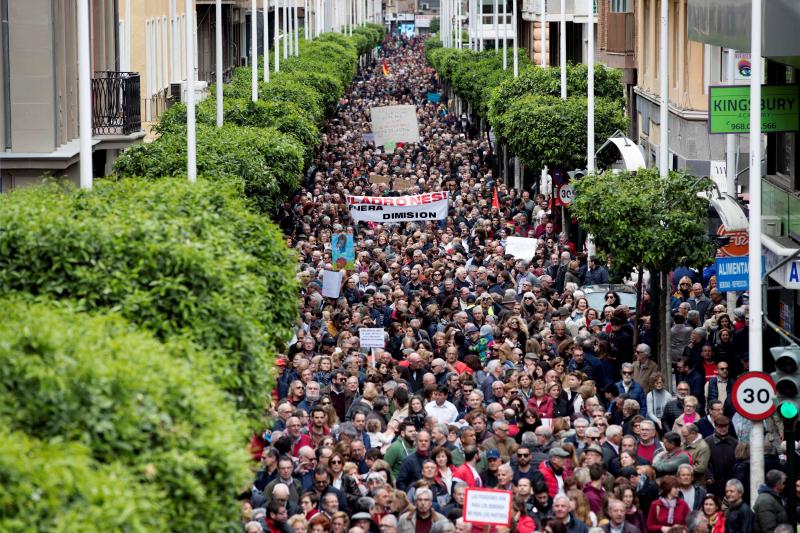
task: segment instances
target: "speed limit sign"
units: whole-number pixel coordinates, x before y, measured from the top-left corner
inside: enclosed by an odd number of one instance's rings
[[[773,414],[775,410],[773,399],[776,393],[775,383],[769,374],[761,372],[748,372],[737,379],[731,391],[733,404],[737,412],[747,419],[754,420],[764,420]]]
[[[570,184],[564,184],[559,188],[558,193],[558,198],[559,202],[563,205],[568,206],[573,202],[574,196],[574,191]]]

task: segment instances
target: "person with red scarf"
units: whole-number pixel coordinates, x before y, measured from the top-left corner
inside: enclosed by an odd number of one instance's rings
[[[661,479],[660,492],[660,497],[651,504],[647,520],[647,531],[655,533],[664,533],[670,529],[675,525],[685,525],[687,517],[691,510],[686,502],[682,499],[678,497],[679,491],[678,482],[675,476],[669,475]]]

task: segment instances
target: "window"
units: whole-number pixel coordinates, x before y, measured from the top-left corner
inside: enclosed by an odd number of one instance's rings
[[[631,0],[611,0],[610,11],[614,13],[623,13],[631,11],[630,6]],[[595,11],[596,13],[596,6]]]

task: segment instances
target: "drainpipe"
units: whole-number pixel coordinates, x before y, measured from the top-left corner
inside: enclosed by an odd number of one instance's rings
[[[2,21],[3,56],[2,61],[3,83],[4,129],[4,149],[9,152],[12,147],[11,112],[10,83],[10,70],[9,29],[8,0],[0,0],[0,6]]]

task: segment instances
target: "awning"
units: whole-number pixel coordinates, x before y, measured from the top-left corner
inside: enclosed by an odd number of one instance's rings
[[[598,154],[612,144],[617,147],[625,166],[625,170],[632,172],[646,167],[643,155],[639,146],[632,140],[628,138],[621,132],[617,131],[597,150],[596,154]]]
[[[762,233],[762,245],[765,258],[765,267],[768,272],[782,260],[796,253],[800,247],[793,241],[783,238],[774,238]],[[800,290],[800,258],[792,261],[778,269],[770,275],[771,278],[785,288],[792,290]]]

